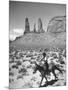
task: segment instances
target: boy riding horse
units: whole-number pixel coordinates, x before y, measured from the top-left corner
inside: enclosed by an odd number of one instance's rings
[[[48,63],[46,56],[46,54],[47,53],[43,52],[42,56],[43,54],[43,59],[40,61],[44,63],[43,64],[42,66],[36,63],[38,62],[35,62],[35,64],[36,66],[34,72],[32,73],[36,73],[36,72],[38,69],[41,74],[42,78],[40,84],[41,87],[42,82],[45,77],[47,83],[47,79],[46,75],[50,75],[50,72],[52,72],[55,77],[56,80],[57,78],[57,77],[55,73],[55,70],[57,70],[61,72],[62,74],[62,71],[55,65],[54,64],[54,63],[50,66]]]

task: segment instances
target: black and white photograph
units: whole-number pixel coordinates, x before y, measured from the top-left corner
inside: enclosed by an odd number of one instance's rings
[[[66,86],[66,4],[48,3],[34,2],[16,1],[12,1],[10,0],[9,3],[9,88],[12,89],[19,89],[32,88],[51,87]]]

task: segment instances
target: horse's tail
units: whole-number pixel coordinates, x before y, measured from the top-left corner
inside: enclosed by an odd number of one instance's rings
[[[59,71],[59,72],[63,74],[63,72],[61,71],[64,71],[60,69],[62,68],[58,67],[58,65],[53,66],[55,67],[55,69]]]

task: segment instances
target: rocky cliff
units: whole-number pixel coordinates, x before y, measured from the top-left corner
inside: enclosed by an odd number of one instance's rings
[[[22,48],[20,49],[25,48],[43,48],[56,47],[65,48],[66,46],[66,17],[64,16],[59,16],[52,18],[49,22],[47,32],[43,33],[38,33],[40,34],[34,33],[28,33],[24,35],[18,39],[17,39],[10,44],[10,46],[15,46],[17,48]],[[42,27],[42,23],[39,24],[39,29],[44,29]],[[39,31],[42,32],[42,30]]]
[[[49,22],[47,30],[49,32],[57,34],[56,33],[66,32],[66,17],[64,16],[58,16],[53,18],[52,18]]]

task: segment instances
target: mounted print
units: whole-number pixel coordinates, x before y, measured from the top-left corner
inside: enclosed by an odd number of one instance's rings
[[[65,86],[66,84],[66,5],[64,4],[60,4],[54,3],[56,4],[48,3],[29,2],[19,1],[9,1],[9,88],[12,89],[16,89],[33,88],[50,87]]]

